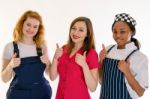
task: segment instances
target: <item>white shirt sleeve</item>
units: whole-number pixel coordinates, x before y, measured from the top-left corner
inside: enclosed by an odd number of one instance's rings
[[[129,60],[130,60],[130,68],[133,75],[138,82],[141,86],[142,87],[145,89],[149,88],[148,87],[148,82],[149,84],[148,77],[148,59],[144,54],[139,51],[136,52],[132,55],[131,56]],[[132,89],[128,82],[126,78],[125,79],[127,88],[129,92],[129,93],[133,99],[138,99],[139,97],[136,92]]]
[[[5,59],[11,59],[13,55],[13,50],[14,50],[12,41],[11,43],[8,43],[4,48],[2,58]]]
[[[137,66],[139,66],[138,70],[137,71],[137,75],[135,75],[135,78],[144,89],[147,89],[149,85],[148,84],[148,60],[146,56],[141,58],[140,62],[138,62]]]

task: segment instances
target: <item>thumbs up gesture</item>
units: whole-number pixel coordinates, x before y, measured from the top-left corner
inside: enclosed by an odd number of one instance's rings
[[[108,53],[106,49],[104,44],[102,44],[102,50],[101,50],[99,55],[100,61],[101,65],[103,61],[104,60]]]
[[[86,50],[83,54],[83,55],[77,53],[75,57],[75,62],[83,68],[87,63],[86,60],[86,52],[87,54]]]
[[[63,52],[62,48],[60,48],[58,44],[56,44],[56,48],[55,52],[54,59],[58,60],[58,58],[62,56]]]
[[[50,61],[47,53],[47,49],[45,48],[43,48],[42,51],[42,56],[40,58],[42,62],[43,63],[47,65],[48,67],[50,63]]]
[[[21,61],[20,58],[17,58],[17,54],[15,53],[14,53],[11,60],[9,64],[10,64],[11,68],[14,68],[20,66]]]

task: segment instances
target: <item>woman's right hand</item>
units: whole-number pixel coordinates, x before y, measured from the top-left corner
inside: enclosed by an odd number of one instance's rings
[[[62,56],[63,53],[63,49],[58,46],[60,45],[56,44],[56,48],[57,47],[55,51],[54,59],[57,60],[58,60],[58,58]]]
[[[102,50],[101,50],[99,55],[100,61],[101,65],[103,61],[104,60],[108,53],[106,49],[104,44],[102,44]]]
[[[21,61],[20,58],[15,57],[18,55],[15,53],[14,53],[11,60],[9,64],[10,67],[13,68],[20,66]]]

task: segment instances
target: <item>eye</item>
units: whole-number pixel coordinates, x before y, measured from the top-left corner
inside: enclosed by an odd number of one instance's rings
[[[76,30],[76,28],[74,27],[72,27],[71,30]]]
[[[29,23],[25,24],[28,26],[31,26],[31,24]]]
[[[34,26],[35,29],[39,27],[37,24],[36,26]]]
[[[115,30],[113,30],[113,34],[117,34],[117,31]]]
[[[127,32],[123,30],[119,32],[121,33],[122,34],[123,34]]]
[[[84,32],[84,30],[83,29],[79,29],[80,32]]]

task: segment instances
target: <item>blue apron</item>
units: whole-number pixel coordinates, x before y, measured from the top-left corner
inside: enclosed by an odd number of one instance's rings
[[[102,81],[101,90],[100,99],[132,99],[131,96],[130,96],[126,86],[125,81],[124,75],[118,68],[118,63],[120,60],[113,59],[109,58],[105,58],[103,62],[102,71]],[[133,53],[137,51],[138,50],[134,50],[126,57],[125,61],[127,61],[127,60]],[[115,46],[113,46],[107,51],[110,52],[110,50]]]
[[[10,86],[7,92],[7,96],[6,94],[7,99],[51,99],[52,91],[50,86],[49,83],[44,76],[44,71],[46,67],[46,65],[41,62],[40,57],[42,55],[41,50],[41,48],[37,48],[37,52],[38,56],[34,56],[25,58],[21,58],[21,63],[19,67],[14,68],[15,76],[10,84]],[[14,52],[17,53],[17,57],[19,57],[19,50],[17,45],[14,41],[13,43],[14,47]]]

